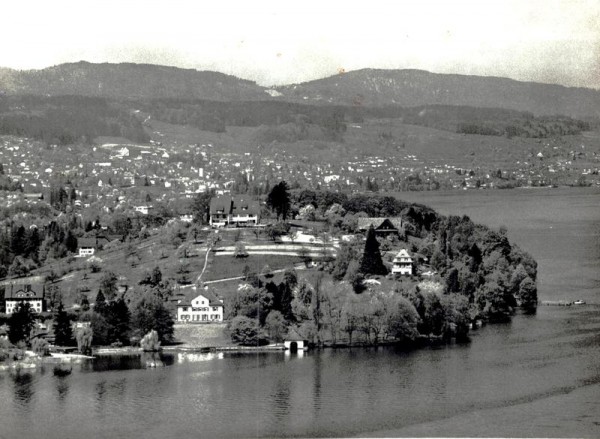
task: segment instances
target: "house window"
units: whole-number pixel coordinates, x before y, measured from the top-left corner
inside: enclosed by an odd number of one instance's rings
[[[212,310],[216,312],[217,310],[218,312],[218,307],[214,307],[213,305]]]
[[[183,307],[183,311],[182,309],[183,312],[187,312],[188,308],[187,307]]]

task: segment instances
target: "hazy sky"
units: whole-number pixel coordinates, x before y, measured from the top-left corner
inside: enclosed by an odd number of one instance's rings
[[[389,0],[338,1],[232,0],[228,1],[174,0],[2,0],[0,34],[0,66],[21,69],[37,69],[65,62],[84,60],[92,62],[140,62],[218,71],[257,81],[263,85],[299,82],[366,67],[381,68],[415,68],[438,72],[504,76],[516,79],[600,88],[600,0]]]

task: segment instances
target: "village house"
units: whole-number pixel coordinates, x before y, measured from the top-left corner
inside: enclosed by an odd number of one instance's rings
[[[94,255],[96,251],[102,248],[103,246],[116,239],[120,239],[120,236],[116,235],[111,236],[99,235],[98,236],[78,239],[78,253],[75,257],[86,257]]]
[[[153,207],[152,206],[144,205],[134,206],[135,211],[140,213],[144,215],[148,215],[150,211]]]
[[[395,256],[393,261],[392,274],[407,275],[412,275],[414,272],[414,265],[413,258],[409,254],[407,250],[403,249]]]
[[[403,223],[401,218],[374,218],[358,218],[358,230],[365,233],[372,225],[377,236],[400,235],[403,231]]]
[[[210,205],[210,225],[214,227],[235,226],[253,226],[259,223],[260,208],[258,201],[253,201],[247,198],[238,196],[228,196],[224,195],[212,199]]]
[[[177,303],[177,322],[223,322],[224,310],[223,301],[218,298],[208,291],[198,292],[194,291]]]
[[[43,276],[32,277],[16,279],[12,279],[0,282],[0,289],[4,289],[4,294],[6,314],[11,314],[15,312],[20,303],[29,303],[32,311],[38,313],[45,311],[45,300],[44,302],[45,291],[43,283]]]

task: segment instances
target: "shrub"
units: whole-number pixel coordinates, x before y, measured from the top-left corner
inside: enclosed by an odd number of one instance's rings
[[[41,356],[48,356],[49,354],[49,344],[46,339],[39,338],[35,338],[32,342],[32,350],[37,354]]]
[[[161,343],[158,334],[155,330],[151,330],[141,339],[140,344],[141,347],[144,352],[150,352],[159,351],[161,348]]]
[[[93,335],[93,330],[89,327],[84,327],[77,330],[76,335],[77,344],[79,352],[83,354],[87,354],[91,353],[91,347]]]
[[[93,261],[89,263],[88,266],[92,273],[97,273],[101,271],[102,269],[102,267],[100,263],[96,261]]]
[[[237,316],[230,322],[229,329],[231,333],[231,337],[233,341],[243,345],[257,345],[259,342],[259,329],[257,320],[242,316]]]

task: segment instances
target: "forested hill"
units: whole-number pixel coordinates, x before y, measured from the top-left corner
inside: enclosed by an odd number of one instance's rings
[[[19,71],[8,69],[0,69],[0,93],[7,94],[62,95],[79,95],[121,99],[136,98],[170,98],[203,99],[222,101],[231,101],[263,99],[268,97],[263,88],[253,82],[216,72],[195,70],[153,65],[126,63],[119,64],[78,62],[59,65],[40,70]]]
[[[396,105],[407,107],[426,105],[443,105],[500,108],[531,112],[536,115],[553,115],[560,114],[573,117],[600,117],[600,91],[583,88],[571,88],[557,85],[518,81],[505,78],[450,74],[439,74],[418,70],[387,70],[363,69],[309,82],[277,88],[283,96],[279,99],[302,101],[306,103],[315,102],[360,106],[375,106]]]

